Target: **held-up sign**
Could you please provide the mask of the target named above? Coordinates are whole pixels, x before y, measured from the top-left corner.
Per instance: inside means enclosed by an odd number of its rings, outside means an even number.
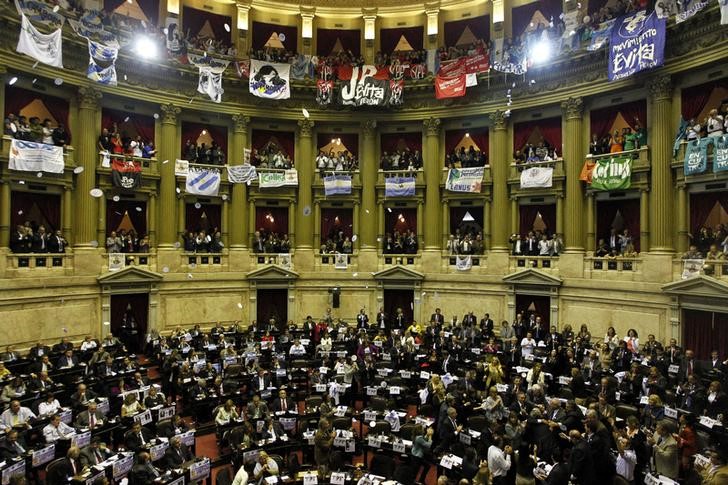
[[[677,374],[679,371],[679,365],[675,364],[673,364],[668,367],[668,373],[671,374]]]
[[[389,390],[390,395],[399,395],[401,390],[400,387],[396,386],[391,386],[390,385]]]
[[[313,472],[315,473],[306,473],[303,477],[303,484],[306,485],[317,485],[318,483],[318,478],[317,473]]]
[[[382,440],[380,436],[368,436],[368,446],[375,448],[380,448]]]
[[[374,411],[364,411],[364,421],[367,422],[375,421],[376,419],[377,413]]]

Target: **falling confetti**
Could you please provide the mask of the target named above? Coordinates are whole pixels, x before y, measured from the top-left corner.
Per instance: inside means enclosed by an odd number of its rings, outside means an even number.
[[[112,197],[112,199],[114,202],[118,202],[120,199],[121,198],[117,195],[116,195]]]
[[[43,173],[41,172],[39,172],[36,174],[38,178],[42,178],[43,177]]]
[[[154,113],[153,116],[154,119],[159,119],[159,115],[158,113]],[[164,163],[166,163],[165,161]]]
[[[354,242],[358,239],[358,237],[356,234],[352,236],[351,240]]]
[[[165,160],[161,163],[164,164],[170,163],[169,162],[169,160]]]
[[[175,242],[174,246],[176,247],[174,248],[179,248],[181,246],[180,242]]]
[[[198,202],[197,201],[194,205],[194,206],[196,209],[200,209],[201,208],[201,204]]]
[[[358,276],[358,272],[357,274],[356,272],[352,274],[353,277],[357,277]]]
[[[125,123],[129,121],[130,117],[128,116],[126,117],[125,117],[124,121]]]
[[[25,183],[25,181],[21,180],[17,182],[21,185],[24,185]]]
[[[18,213],[18,215],[22,215],[24,213],[22,212],[24,211],[20,210],[16,213]]]
[[[181,193],[181,190],[178,186],[176,189],[176,193],[179,194]]]
[[[536,83],[536,81],[535,80],[531,80],[530,83],[532,85]]]
[[[143,209],[140,207],[136,207],[136,211],[138,212],[142,212]]]
[[[193,275],[190,273],[188,273],[187,276],[188,279],[193,279]]]
[[[32,83],[32,84],[36,84],[37,80],[37,78],[33,78]]]
[[[34,69],[38,66],[39,62],[37,61],[33,64],[32,68]]]
[[[230,32],[230,28],[229,24],[225,23],[224,26],[225,30],[228,32]]]
[[[106,321],[102,323],[104,324],[102,325],[106,326],[110,326],[110,322]]]
[[[303,215],[305,216],[309,216],[311,213],[311,207],[309,206],[305,206],[303,210]]]
[[[62,85],[64,81],[63,80],[62,78],[55,78],[54,83],[54,84],[58,86]]]
[[[164,273],[168,273],[170,271],[169,267],[165,266],[162,268],[162,272]]]
[[[59,5],[55,5],[53,8],[53,12],[56,13],[60,10],[60,6]]]
[[[93,239],[90,243],[91,246],[95,248],[97,248],[99,245],[98,241],[94,240]]]
[[[228,199],[228,196],[226,194],[222,194],[221,197],[223,201],[224,199],[224,201]]]
[[[306,108],[302,108],[302,113],[304,117],[305,118],[307,119],[311,116]]]
[[[79,174],[83,172],[84,171],[84,167],[82,166],[78,166],[73,169],[74,174]]]
[[[98,198],[102,196],[103,196],[103,192],[101,189],[97,188],[92,188],[89,193],[93,197]]]
[[[239,309],[242,309],[243,308],[243,304],[242,303],[238,303],[237,305]]]

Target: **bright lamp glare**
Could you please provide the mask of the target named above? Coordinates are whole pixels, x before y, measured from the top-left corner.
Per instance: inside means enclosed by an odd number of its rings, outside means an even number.
[[[537,64],[545,62],[550,59],[551,55],[551,47],[549,43],[545,41],[542,41],[537,43],[532,47],[531,52],[531,58],[533,63]]]
[[[141,57],[147,59],[152,59],[157,57],[157,44],[151,39],[145,36],[141,36],[136,39],[135,46],[135,52]]]

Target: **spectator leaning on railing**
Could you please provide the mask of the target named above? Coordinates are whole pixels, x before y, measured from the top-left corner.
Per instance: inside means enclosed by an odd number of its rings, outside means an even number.
[[[418,149],[412,152],[409,148],[402,150],[397,150],[391,153],[383,152],[380,161],[380,169],[387,171],[393,171],[402,170],[413,171],[422,168],[423,164],[422,157]]]
[[[341,152],[338,155],[331,151],[327,154],[322,150],[320,150],[315,162],[317,168],[322,174],[328,171],[356,171],[359,167],[359,163],[357,158],[347,151]]]

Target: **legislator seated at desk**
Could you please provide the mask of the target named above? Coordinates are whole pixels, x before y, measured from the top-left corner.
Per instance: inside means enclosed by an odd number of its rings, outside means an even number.
[[[225,405],[219,407],[215,416],[215,423],[220,426],[228,425],[232,420],[238,420],[240,417],[238,412],[233,401],[229,399],[223,404]]]
[[[72,406],[75,410],[86,408],[90,400],[97,398],[97,394],[93,391],[87,388],[85,383],[78,384],[76,392],[71,395],[70,398]]]
[[[157,434],[159,437],[170,438],[174,436],[188,431],[188,427],[183,420],[179,414],[175,414],[171,419],[165,420],[160,421],[157,426]]]
[[[164,466],[167,469],[178,468],[185,462],[193,459],[192,454],[187,446],[182,443],[180,437],[172,437],[169,442],[170,446],[165,451],[163,460]]]
[[[251,387],[253,392],[258,394],[263,392],[269,388],[271,384],[270,376],[262,369],[259,369],[257,375],[257,376],[251,379]]]
[[[136,392],[131,392],[126,394],[121,409],[121,417],[128,417],[133,416],[138,413],[144,410],[144,406],[138,401],[138,397]]]
[[[4,385],[0,394],[0,401],[3,405],[7,405],[11,401],[15,399],[22,399],[26,394],[27,390],[25,385],[21,377],[14,377],[11,381]]]
[[[268,417],[270,413],[268,407],[266,403],[260,399],[260,396],[256,394],[253,397],[252,401],[248,403],[246,410],[247,419],[253,420],[260,419],[264,419]]]
[[[150,454],[146,452],[142,452],[137,455],[137,462],[133,467],[130,474],[130,482],[133,484],[147,484],[151,483],[161,475],[160,471],[155,468],[152,464]]]
[[[0,361],[0,380],[5,380],[11,378],[12,378],[12,374],[10,370],[6,368],[5,363],[4,361]]]
[[[93,437],[89,445],[81,449],[79,460],[82,466],[93,466],[98,465],[104,461],[112,455],[112,453],[101,440],[99,437]]]
[[[79,474],[83,469],[80,459],[80,449],[75,446],[71,446],[68,451],[65,458],[53,462],[48,466],[46,476],[46,484],[51,485],[68,483],[70,477],[73,477]]]
[[[51,350],[49,346],[45,345],[41,342],[40,341],[29,350],[28,358],[34,360],[38,360],[43,356],[47,356],[50,354]]]
[[[61,415],[55,414],[50,417],[50,423],[43,428],[43,433],[46,443],[54,443],[60,440],[69,439],[75,432],[74,428],[71,427],[61,421]]]
[[[17,430],[10,430],[6,435],[5,439],[0,444],[0,458],[7,460],[13,459],[23,455],[29,449],[23,438],[19,434]]]
[[[28,382],[27,387],[29,391],[38,393],[46,391],[50,391],[58,389],[63,387],[63,384],[58,384],[53,381],[49,376],[47,372],[41,372],[38,374],[31,374],[30,379]]]
[[[55,369],[55,365],[50,362],[50,358],[48,354],[45,354],[37,358],[39,359],[28,366],[28,370],[29,372],[37,374],[41,372],[50,372]]]
[[[86,410],[78,414],[75,421],[75,425],[80,428],[87,428],[91,430],[104,424],[105,418],[104,414],[99,410],[96,402],[90,402]]]
[[[38,405],[38,412],[39,416],[44,416],[52,414],[58,412],[61,408],[60,402],[55,398],[54,394],[50,392],[43,393],[42,401]]]
[[[0,361],[5,362],[13,362],[18,360],[21,358],[20,354],[16,351],[14,347],[8,344],[5,351],[0,353]]]
[[[60,342],[56,344],[51,348],[54,353],[63,353],[68,350],[72,350],[74,346],[68,337],[63,337]]]
[[[21,406],[20,401],[14,400],[10,402],[10,407],[0,415],[0,427],[4,428],[6,431],[12,429],[12,428],[19,429],[29,428],[32,421],[38,417],[29,408]]]
[[[137,452],[149,444],[152,439],[154,439],[154,435],[149,430],[145,428],[137,421],[132,424],[132,429],[125,434],[125,442],[128,449],[132,451]]]
[[[56,365],[58,369],[63,369],[75,367],[79,365],[78,356],[74,355],[73,350],[70,349],[65,351],[64,355],[59,358]]]
[[[275,476],[279,475],[279,467],[275,460],[269,457],[265,451],[261,451],[253,471],[254,478],[258,483],[262,483],[266,477]]]
[[[144,400],[144,407],[148,409],[153,408],[157,406],[162,406],[166,404],[166,399],[164,394],[158,390],[157,386],[150,386],[148,394]]]
[[[286,390],[281,389],[278,394],[278,398],[273,400],[272,404],[272,408],[273,412],[296,412],[298,411],[297,407],[291,398],[287,397],[287,393]]]

